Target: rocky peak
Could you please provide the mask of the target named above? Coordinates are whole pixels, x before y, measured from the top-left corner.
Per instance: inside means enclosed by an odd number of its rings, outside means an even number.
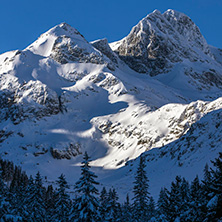
[[[104,64],[113,69],[115,67],[111,64],[112,62],[106,57],[105,57],[103,53],[95,48],[86,40],[80,32],[66,23],[61,23],[40,36],[36,41],[27,48],[29,50],[36,54],[46,57],[50,57],[56,61],[61,64],[65,64],[71,62],[89,63],[100,64]]]
[[[105,37],[104,39],[101,39],[91,42],[92,46],[97,49],[101,52],[108,58],[112,61],[108,63],[108,68],[112,70],[116,69],[115,68],[115,64],[116,65],[118,66],[118,62],[119,60],[118,55],[114,52],[113,52],[108,43],[108,41]]]
[[[174,28],[176,30],[177,30],[180,35],[181,35],[188,40],[187,41],[191,44],[191,46],[199,48],[206,54],[210,54],[209,46],[208,45],[205,39],[202,35],[199,29],[191,19],[186,15],[177,11],[170,9],[163,13],[163,15],[167,20]]]
[[[52,54],[53,47],[56,41],[62,37],[66,38],[73,39],[87,43],[87,42],[81,34],[77,30],[66,23],[62,23],[58,25],[57,25],[41,35],[36,41],[26,48],[36,54],[46,57],[50,56],[51,52]]]
[[[53,34],[57,36],[65,35],[66,36],[73,37],[77,35],[79,35],[83,38],[84,38],[82,34],[79,31],[68,24],[64,22],[62,23],[58,25],[57,25],[51,29],[46,33],[44,34]]]
[[[194,24],[190,18],[182,13],[177,12],[173,10],[169,10],[162,14],[157,10],[148,15],[135,26],[132,29],[129,35],[120,41],[110,44],[111,48],[119,54],[120,58],[126,62],[134,70],[141,73],[148,73],[152,76],[162,73],[167,72],[172,68],[174,63],[180,62],[184,59],[189,59],[191,62],[201,60],[199,54],[206,54],[211,57],[212,57],[208,46],[198,27]]]

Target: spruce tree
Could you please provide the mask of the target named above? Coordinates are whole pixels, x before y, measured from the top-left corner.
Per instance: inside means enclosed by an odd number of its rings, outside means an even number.
[[[214,169],[212,167],[210,171],[211,175],[211,183],[210,183],[208,188],[210,192],[210,196],[211,198],[207,205],[209,213],[208,214],[208,220],[217,220],[222,219],[222,152],[220,152],[219,155],[220,156],[213,161],[210,161],[213,163]]]
[[[205,201],[204,200],[205,198],[203,192],[203,188],[199,180],[199,178],[197,175],[194,180],[191,182],[190,193],[189,209],[187,217],[191,221],[201,222],[205,220],[204,219],[205,216],[203,212],[205,211],[206,213],[206,210],[204,206]]]
[[[77,208],[79,204],[79,197],[78,199],[75,195],[75,198],[71,201],[71,205],[70,207],[71,209],[69,215],[70,215],[69,217],[69,221],[71,222],[76,221],[74,222],[78,221],[82,221],[79,219],[79,210]]]
[[[19,186],[15,189],[14,189],[13,193],[11,193],[10,197],[10,201],[12,205],[13,209],[12,213],[15,215],[20,216],[22,219],[26,212],[26,207],[25,203],[26,193],[26,185],[23,183],[25,182],[21,182]]]
[[[12,214],[13,209],[9,201],[9,191],[7,187],[4,182],[3,178],[1,164],[0,167],[0,221],[10,221],[6,218],[10,218],[13,219],[15,217]],[[20,221],[22,220],[17,220]],[[14,220],[10,220],[12,221]]]
[[[126,200],[123,205],[122,208],[122,220],[120,221],[131,222],[133,221],[132,208],[132,207],[129,200],[129,196],[127,193]]]
[[[161,189],[158,200],[157,204],[158,208],[157,207],[158,216],[160,219],[160,221],[165,222],[170,221],[171,214],[170,213],[170,206],[169,195],[169,191],[165,188],[161,188]]]
[[[24,202],[25,200],[26,195],[25,193],[28,179],[27,175],[23,172],[22,171],[21,167],[15,166],[14,168],[14,172],[11,183],[10,184],[10,194],[9,199],[13,209],[12,213],[15,215],[22,217],[25,215],[26,211],[25,207],[26,207]]]
[[[99,202],[96,196],[96,195],[100,194],[95,186],[96,185],[100,184],[94,180],[98,177],[91,171],[90,170],[90,164],[89,166],[90,159],[86,151],[83,157],[83,160],[81,168],[81,175],[80,179],[76,183],[75,187],[75,191],[79,194],[79,196],[76,201],[76,207],[78,215],[77,216],[77,220],[75,221],[80,221],[80,222],[84,221],[89,222],[87,221],[94,222],[99,221]]]
[[[5,182],[10,182],[12,180],[14,172],[14,164],[10,161],[6,160],[2,160],[1,164],[2,168],[2,176]]]
[[[119,203],[118,202],[118,197],[117,193],[115,189],[110,189],[108,195],[107,208],[107,212],[106,216],[105,221],[114,222],[120,221],[121,217],[121,208]]]
[[[210,185],[212,182],[212,178],[209,168],[209,167],[207,163],[204,168],[204,176],[203,181],[202,181],[204,185],[203,187],[205,195],[208,196],[210,192]],[[210,198],[211,197],[208,197],[208,201]]]
[[[50,221],[53,215],[54,215],[55,207],[55,203],[57,200],[55,192],[52,185],[49,185],[46,190],[45,196],[44,198],[46,213],[47,221]]]
[[[7,191],[5,190],[7,189],[5,185],[3,180],[2,169],[1,164],[0,167],[0,220],[6,213],[7,215],[7,209],[6,194]]]
[[[133,190],[134,195],[133,200],[134,200],[133,204],[134,220],[135,221],[139,221],[144,222],[148,220],[148,210],[149,194],[148,190],[149,186],[148,183],[149,181],[146,174],[145,168],[146,166],[145,161],[145,157],[141,156],[140,159],[139,165],[136,173]]]
[[[187,221],[187,218],[189,214],[189,210],[190,194],[190,186],[188,181],[184,178],[182,178],[180,190],[180,196],[181,200],[179,201],[181,201],[179,210],[180,212],[180,219],[183,221]]]
[[[62,173],[61,175],[58,179],[58,181],[56,181],[58,185],[58,191],[56,192],[57,198],[55,205],[54,213],[52,217],[52,220],[55,221],[61,221],[65,222],[69,221],[69,216],[71,204],[70,198],[68,194],[67,195],[67,190],[69,187],[66,180],[64,175]]]
[[[101,220],[104,221],[105,221],[106,216],[107,218],[108,208],[107,210],[108,202],[108,194],[105,187],[104,186],[101,192],[99,200],[100,204],[99,210],[100,212]]]
[[[151,195],[148,205],[148,218],[149,220],[153,220],[154,221],[156,217],[156,211],[155,202],[152,196]]]
[[[34,183],[32,177],[30,177],[29,186],[28,184],[27,191],[27,196],[25,202],[27,210],[26,211],[27,216],[26,216],[28,221],[42,222],[46,221],[46,215],[44,199],[43,193],[44,191],[42,184],[42,179],[40,174],[39,171],[36,175]]]
[[[169,215],[170,221],[179,220],[181,213],[181,204],[182,206],[181,197],[181,186],[182,178],[180,176],[176,176],[175,180],[176,181],[171,183],[171,189],[169,197]]]

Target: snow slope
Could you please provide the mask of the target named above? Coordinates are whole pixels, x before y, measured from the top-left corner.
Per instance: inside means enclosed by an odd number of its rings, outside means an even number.
[[[154,194],[155,199],[157,200],[161,187],[166,186],[164,187],[170,188],[171,182],[174,181],[176,175],[180,175],[183,176],[190,181],[194,179],[197,174],[202,180],[203,176],[203,170],[206,163],[210,166],[213,164],[210,161],[215,159],[222,150],[221,142],[222,134],[221,120],[222,116],[222,110],[218,110],[207,114],[201,120],[194,123],[187,133],[174,142],[160,148],[156,148],[144,153],[143,154],[146,160],[146,168],[149,180],[151,194]],[[133,187],[134,175],[135,172],[139,163],[139,157],[135,160],[129,161],[127,165],[113,173],[112,174],[113,186],[119,187],[119,193],[124,193],[126,197],[128,191],[132,197],[131,191]],[[110,177],[104,179],[104,185],[109,186],[109,183]]]
[[[106,39],[98,40],[90,43],[75,29],[65,23],[59,24],[40,36],[37,40],[25,49],[8,52],[0,55],[0,152],[2,157],[13,161],[17,164],[21,164],[28,173],[34,173],[38,170],[50,180],[54,179],[61,173],[65,173],[70,182],[74,182],[78,177],[78,166],[82,159],[82,153],[87,151],[93,159],[92,163],[103,184],[124,184],[119,186],[122,193],[127,191],[125,172],[132,180],[134,169],[130,173],[129,164],[135,169],[137,161],[130,162],[146,151],[147,156],[156,154],[150,164],[154,168],[146,167],[155,188],[172,180],[159,180],[157,177],[167,178],[168,174],[163,174],[169,170],[172,177],[184,170],[186,174],[190,168],[185,169],[186,164],[174,169],[175,161],[180,165],[181,161],[168,157],[172,151],[171,146],[189,134],[190,130],[202,117],[211,124],[211,119],[206,117],[211,116],[211,112],[222,108],[221,86],[222,74],[221,54],[220,50],[208,45],[195,24],[185,15],[172,10],[162,13],[155,11],[142,20],[132,30],[128,36],[118,42],[109,44]],[[201,157],[196,162],[201,163],[194,173],[198,173],[206,158]],[[192,154],[196,157],[196,150],[190,150],[186,161],[192,160]],[[219,142],[214,153],[210,154],[210,158],[214,158],[217,152],[221,150]],[[163,159],[160,154],[164,148],[164,157],[165,171],[161,172]],[[206,145],[204,155],[211,152],[211,148]],[[184,144],[184,150],[189,149]],[[163,49],[170,49],[167,53]],[[159,66],[161,60],[164,65]],[[146,67],[142,71],[139,67]],[[128,167],[122,167],[127,163]]]

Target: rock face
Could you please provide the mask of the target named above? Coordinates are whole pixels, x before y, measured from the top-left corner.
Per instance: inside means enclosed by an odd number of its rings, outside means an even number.
[[[60,96],[52,89],[46,84],[45,77],[39,74],[43,71],[38,67],[36,67],[41,59],[41,57],[35,56],[27,51],[16,51],[11,53],[10,57],[6,57],[0,67],[0,104],[1,110],[0,119],[1,121],[9,119],[15,124],[17,124],[27,119],[39,118],[52,115],[58,114],[61,110],[61,105]]]
[[[186,166],[192,157],[192,161],[195,161],[195,156],[199,154],[202,158],[206,158],[208,154],[215,153],[213,152],[221,151],[221,147],[220,142],[221,141],[222,129],[221,122],[222,114],[221,110],[217,110],[210,113],[205,116],[199,121],[193,124],[187,133],[181,137],[176,141],[161,148],[157,150],[145,153],[148,162],[156,160],[163,158],[170,157],[170,159],[177,159],[178,161],[177,163],[179,167],[184,166],[182,165],[186,164]]]
[[[107,57],[113,62],[111,63],[109,63],[108,66],[113,72],[115,69],[115,68],[114,64],[118,65],[119,59],[119,57],[115,54],[117,53],[113,52],[108,43],[108,40],[106,39],[100,39],[102,40],[97,40],[91,43],[93,47],[94,47],[104,54]]]
[[[211,58],[213,57],[207,44],[199,29],[187,15],[177,12],[173,10],[169,10],[162,14],[156,10],[143,19],[134,27],[132,29],[129,35],[120,41],[110,44],[112,49],[119,54],[120,58],[128,64],[131,68],[140,73],[148,73],[152,76],[167,72],[172,68],[175,63],[182,62],[185,58],[192,62],[200,60],[203,57],[198,55],[201,54]]]
[[[57,114],[61,111],[59,99],[56,93],[49,88],[45,85],[38,81],[29,81],[29,82],[19,86],[14,92],[8,92],[5,90],[1,91],[0,99],[1,101],[0,105],[1,109],[1,113],[0,118],[1,121],[9,119],[15,124],[17,124],[23,121],[28,118],[39,118],[43,117]]]
[[[104,64],[104,61],[100,52],[96,50],[92,47],[90,47],[90,45],[80,33],[65,23],[62,23],[59,27],[65,31],[68,32],[68,30],[73,30],[70,35],[61,35],[56,38],[54,42],[50,56],[52,58],[56,61],[62,64],[65,64],[69,62],[82,62],[100,64]]]

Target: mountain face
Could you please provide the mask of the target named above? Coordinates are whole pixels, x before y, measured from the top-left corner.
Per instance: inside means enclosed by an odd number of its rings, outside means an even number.
[[[222,81],[220,73],[220,70],[214,69],[194,70],[190,68],[190,64],[187,67],[187,63],[195,63],[195,64],[202,63],[215,63],[215,57],[212,53],[206,41],[200,32],[199,28],[197,27],[189,17],[182,13],[177,12],[173,10],[168,10],[162,14],[156,10],[143,19],[131,30],[130,34],[120,41],[110,44],[112,49],[119,55],[121,59],[127,63],[132,69],[140,73],[146,73],[151,76],[155,76],[164,73],[170,72],[175,65],[175,64],[180,63],[184,64],[184,74],[189,76],[192,81],[199,80],[199,87],[204,87],[204,85],[210,85],[214,84],[221,88]]]
[[[185,175],[188,171],[182,169],[191,167],[195,156],[197,174],[204,163],[217,156],[217,152],[221,151],[220,140],[212,139],[213,149],[204,135],[208,135],[208,126],[212,135],[218,135],[218,127],[212,127],[220,122],[220,110],[222,106],[221,88],[222,82],[222,55],[221,50],[208,45],[198,28],[187,15],[172,10],[168,10],[162,14],[156,10],[140,21],[123,40],[109,44],[106,39],[89,42],[75,29],[65,23],[59,24],[40,36],[37,40],[25,49],[8,52],[0,55],[0,105],[1,109],[0,118],[0,150],[1,156],[23,166],[30,173],[35,173],[37,168],[50,179],[54,179],[61,173],[67,174],[67,178],[72,181],[79,177],[69,173],[75,170],[82,157],[82,153],[87,151],[93,160],[91,164],[95,166],[103,184],[121,183],[126,191],[125,181],[133,175],[129,167],[134,167],[137,162],[136,158],[144,152],[149,162],[147,169],[149,175],[163,186],[168,180],[159,180],[152,172],[160,172],[162,168],[162,158],[167,158],[165,172],[175,164],[178,168],[169,171],[171,176],[175,176],[178,172]],[[204,123],[199,125],[203,119]],[[198,157],[199,152],[203,153]]]
[[[136,71],[142,73],[148,73],[152,76],[157,75],[163,72],[167,72],[172,67],[174,63],[181,62],[185,59],[191,61],[196,61],[201,59],[199,53],[212,57],[213,57],[207,44],[199,29],[188,16],[173,10],[169,10],[162,14],[157,10],[156,10],[143,19],[134,27],[132,29],[129,35],[123,39],[117,42],[111,44],[111,46],[128,65]]]

